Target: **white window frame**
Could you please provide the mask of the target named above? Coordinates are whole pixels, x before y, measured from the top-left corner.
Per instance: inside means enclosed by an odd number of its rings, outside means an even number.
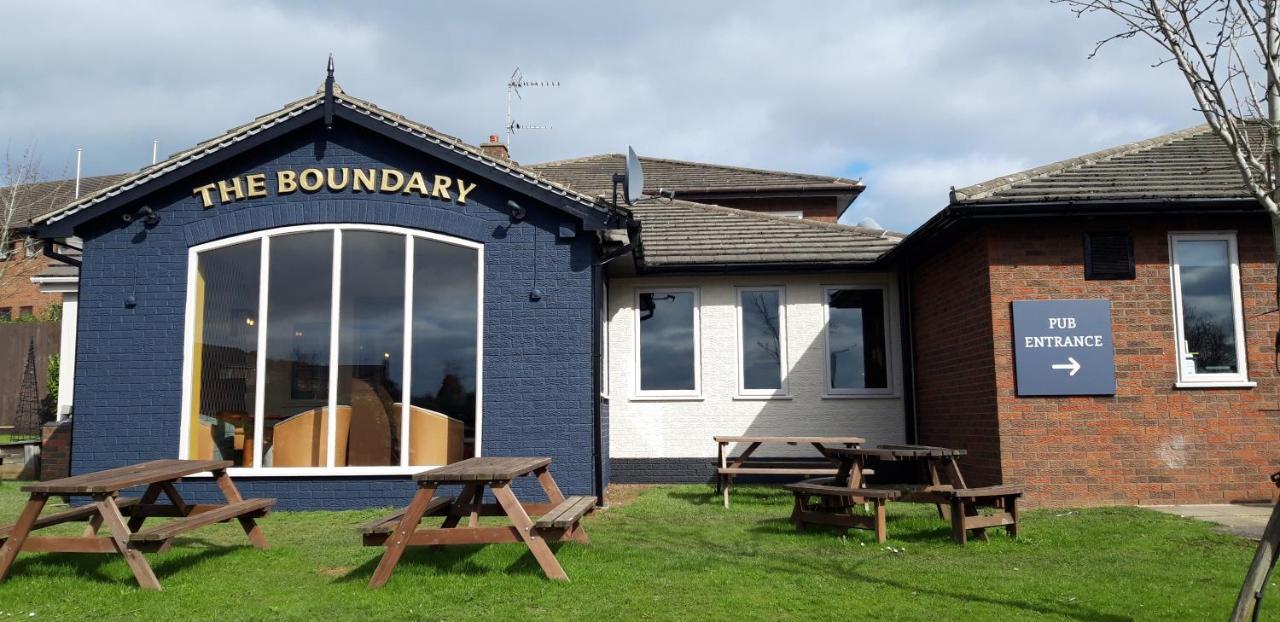
[[[608,400],[610,396],[610,378],[609,355],[610,349],[609,345],[610,339],[609,329],[610,325],[609,316],[610,305],[608,284],[607,280],[602,280],[601,286],[602,290],[601,295],[602,300],[600,309],[601,317],[601,360],[600,364],[601,382],[600,390],[602,399]]]
[[[876,398],[896,396],[895,369],[896,364],[893,347],[895,331],[890,310],[890,298],[891,288],[886,284],[872,283],[828,285],[822,286],[822,298],[823,322],[822,326],[824,346],[823,355],[823,398],[860,398],[869,397]],[[833,387],[830,365],[830,353],[831,349],[829,336],[830,316],[830,293],[839,290],[879,290],[882,294],[882,307],[884,326],[886,377],[886,388],[873,388],[853,389]]]
[[[803,210],[772,210],[765,213],[785,218],[796,219],[804,219],[804,214]]]
[[[637,287],[634,291],[633,301],[634,311],[634,387],[633,391],[635,399],[702,399],[701,371],[700,292],[698,287]],[[694,384],[694,390],[642,390],[640,295],[645,294],[659,295],[669,293],[690,293],[693,297]]]
[[[777,286],[735,286],[735,314],[736,318],[735,339],[737,354],[737,396],[742,397],[767,398],[789,398],[788,379],[787,326],[786,321],[786,286]],[[747,348],[743,340],[745,324],[743,317],[743,295],[752,292],[776,292],[778,296],[780,385],[778,389],[745,389],[745,356]]]
[[[265,408],[265,373],[268,309],[270,241],[274,237],[300,233],[333,231],[334,245],[331,298],[330,373],[328,398],[329,430],[336,424],[338,335],[341,288],[341,248],[343,231],[372,231],[406,236],[404,367],[406,371],[403,390],[405,395],[411,395],[412,294],[414,239],[425,239],[476,250],[477,308],[476,398],[474,453],[480,457],[482,444],[484,329],[484,245],[473,241],[421,230],[393,226],[358,224],[316,224],[281,227],[239,235],[190,247],[188,253],[187,289],[183,360],[183,380],[178,458],[188,459],[194,362],[191,356],[194,350],[195,284],[198,253],[261,239],[257,359],[254,415],[254,467],[232,467],[227,470],[232,476],[265,477],[379,475],[409,475],[445,465],[408,465],[409,453],[407,449],[410,399],[402,399],[401,428],[401,466],[336,466],[336,434],[328,434],[328,465],[317,467],[263,467],[262,462],[263,416]]]
[[[1239,387],[1251,387],[1257,384],[1248,380],[1247,365],[1247,347],[1245,336],[1236,231],[1208,231],[1204,232],[1171,232],[1168,237],[1169,261],[1174,318],[1177,379],[1176,386],[1182,388]],[[1233,303],[1233,313],[1238,371],[1234,373],[1196,373],[1193,363],[1189,369],[1185,364],[1191,360],[1187,351],[1182,303],[1180,266],[1178,262],[1177,245],[1183,241],[1225,241],[1228,247]]]

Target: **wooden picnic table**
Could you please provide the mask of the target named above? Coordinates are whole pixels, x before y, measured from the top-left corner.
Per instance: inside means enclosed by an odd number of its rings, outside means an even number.
[[[385,551],[368,585],[371,589],[383,586],[395,569],[406,547],[524,542],[548,578],[568,581],[567,576],[547,543],[566,539],[588,544],[590,539],[579,523],[582,517],[594,509],[597,499],[592,496],[563,496],[549,470],[551,459],[544,457],[476,457],[414,475],[419,489],[406,508],[364,524],[359,528],[365,546],[386,546]],[[549,500],[545,503],[521,503],[510,488],[513,479],[534,475]],[[505,526],[478,526],[479,516],[506,516],[512,524]],[[437,497],[436,492],[441,485],[462,485],[462,490],[456,498]],[[440,528],[418,528],[422,518],[431,515],[446,517]],[[484,503],[484,490],[488,486],[498,504]],[[463,516],[467,518],[466,526],[461,525]]]
[[[1017,536],[1017,500],[1023,492],[1020,486],[997,485],[973,488],[967,486],[956,459],[967,454],[964,450],[920,445],[881,445],[874,448],[828,448],[825,453],[840,464],[836,476],[827,480],[810,480],[787,486],[796,495],[792,519],[799,530],[809,523],[875,529],[880,543],[885,539],[884,504],[889,500],[935,504],[941,517],[951,522],[953,539],[960,544],[965,544],[968,531],[974,531],[985,540],[987,527],[1005,527],[1012,538]],[[866,488],[867,463],[876,460],[890,462],[918,462],[926,469],[928,484],[894,484],[878,483],[872,488]],[[869,521],[853,514],[853,505],[859,500],[875,500],[876,516]],[[999,511],[993,515],[979,514],[980,507],[990,507]],[[809,503],[811,497],[819,497],[820,503]]]
[[[19,552],[114,553],[123,556],[142,589],[163,589],[142,552],[166,551],[176,536],[199,527],[237,519],[253,545],[261,549],[268,549],[268,542],[254,519],[264,515],[275,503],[275,499],[244,499],[225,470],[234,464],[227,460],[190,460],[164,459],[21,486],[21,490],[31,494],[15,525],[0,529],[0,582],[4,579]],[[184,477],[210,471],[227,503],[223,504],[187,504],[173,485]],[[87,521],[88,525],[80,537],[30,537],[32,531],[72,521]],[[41,517],[41,513],[49,497],[54,495],[69,497],[85,496],[92,499],[91,503]],[[147,485],[141,498],[118,497],[123,489]],[[142,530],[145,520],[151,517],[173,517],[179,519]],[[98,537],[100,527],[107,527],[108,537]],[[169,499],[169,503],[156,503],[162,493]]]
[[[729,508],[729,494],[733,478],[738,475],[768,475],[835,476],[838,470],[824,454],[828,446],[856,447],[865,442],[865,438],[849,436],[714,436],[718,448],[717,490],[723,495],[723,507]],[[803,462],[754,459],[748,463],[754,452],[763,444],[812,445],[824,457],[820,460],[807,463]],[[730,456],[729,444],[747,444],[747,448],[735,457]]]
[[[840,464],[835,480],[851,488],[864,487],[868,461],[903,462],[915,462],[923,465],[929,480],[928,484],[921,485],[905,484],[878,484],[876,488],[894,488],[901,492],[900,501],[930,503],[937,504],[940,516],[947,518],[947,506],[949,497],[946,492],[967,487],[956,459],[967,454],[966,450],[920,445],[882,445],[872,448],[830,448],[826,454]]]

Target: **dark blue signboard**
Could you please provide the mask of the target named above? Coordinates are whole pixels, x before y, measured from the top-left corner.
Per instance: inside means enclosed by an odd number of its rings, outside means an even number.
[[[1047,301],[1013,301],[1013,323],[1017,394],[1021,396],[1115,395],[1114,347],[1112,340],[1111,305],[1109,300],[1051,300]]]

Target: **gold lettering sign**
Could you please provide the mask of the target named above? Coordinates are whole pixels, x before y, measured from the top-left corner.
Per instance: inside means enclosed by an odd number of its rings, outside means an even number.
[[[192,194],[199,197],[204,208],[251,199],[268,197],[272,193],[278,196],[297,192],[314,193],[318,191],[396,194],[449,201],[459,204],[465,204],[469,195],[478,185],[460,178],[437,174],[427,175],[419,171],[405,172],[395,169],[330,167],[324,169],[280,170],[273,176],[263,173],[257,173],[221,180],[194,188]]]

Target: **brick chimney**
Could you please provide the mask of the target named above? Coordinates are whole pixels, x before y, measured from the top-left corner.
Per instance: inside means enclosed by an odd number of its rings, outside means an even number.
[[[508,147],[500,141],[498,135],[490,135],[488,142],[480,146],[481,151],[492,158],[509,161],[511,159]]]

